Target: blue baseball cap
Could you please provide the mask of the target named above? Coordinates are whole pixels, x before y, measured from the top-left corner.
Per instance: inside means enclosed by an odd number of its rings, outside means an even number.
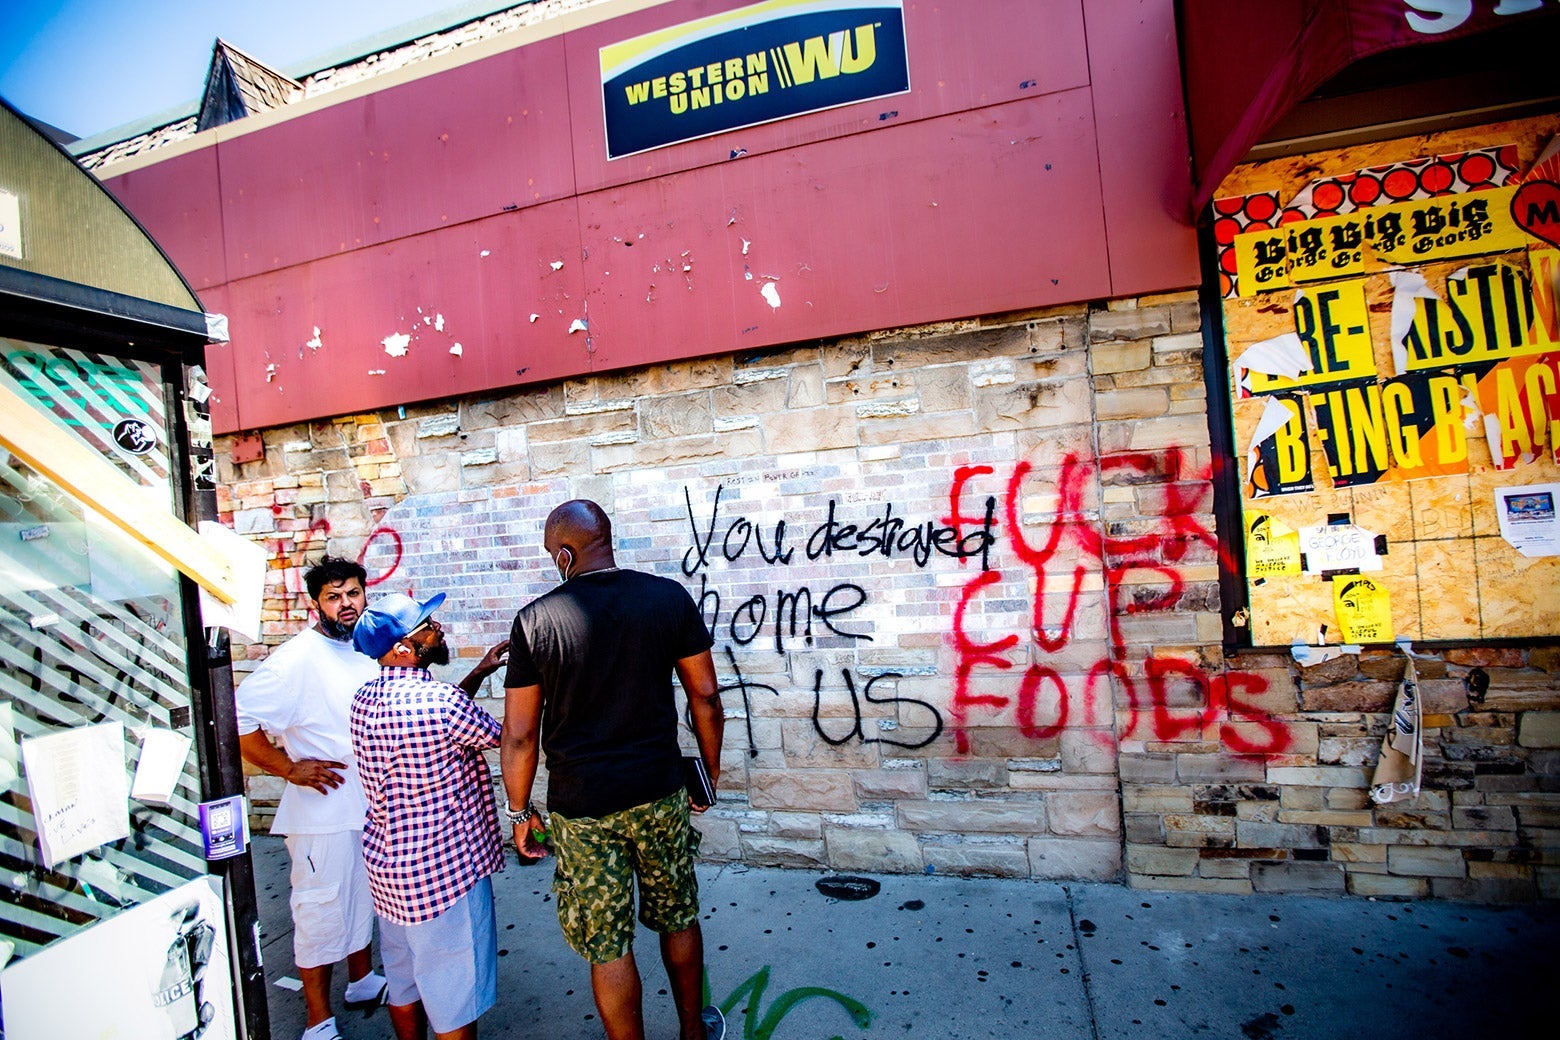
[[[353,628],[353,644],[358,651],[377,660],[389,652],[393,646],[429,618],[446,599],[445,593],[438,593],[422,603],[405,594],[392,593],[376,599],[364,612]]]

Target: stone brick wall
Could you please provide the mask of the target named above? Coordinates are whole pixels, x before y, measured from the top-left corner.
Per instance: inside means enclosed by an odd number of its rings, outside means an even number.
[[[448,592],[441,617],[466,666],[506,633],[515,609],[556,581],[539,543],[542,518],[565,498],[593,497],[613,515],[620,563],[682,579],[710,621],[728,719],[720,804],[700,820],[706,856],[767,866],[1118,880],[1161,890],[1329,892],[1506,900],[1554,895],[1560,794],[1560,656],[1554,648],[1458,650],[1419,658],[1427,702],[1425,791],[1415,802],[1373,809],[1366,795],[1402,658],[1371,651],[1302,670],[1286,652],[1224,655],[1197,298],[1190,292],[918,327],[758,354],[738,354],[265,431],[265,458],[235,467],[221,441],[223,520],[267,546],[272,565],[263,643],[234,649],[240,674],[310,618],[300,573],[323,550],[363,559],[374,591]],[[1483,703],[1469,704],[1464,675],[1482,665],[1493,680]],[[250,785],[261,827],[276,781],[255,776]],[[500,676],[481,703],[501,715]]]

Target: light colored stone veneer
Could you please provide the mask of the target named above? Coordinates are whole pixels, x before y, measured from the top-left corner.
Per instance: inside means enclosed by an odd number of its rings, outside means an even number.
[[[1402,660],[1373,652],[1301,670],[1286,652],[1224,655],[1198,305],[1188,292],[926,326],[754,354],[741,353],[264,431],[265,459],[236,467],[220,438],[222,519],[268,548],[272,568],[261,644],[234,649],[241,674],[309,620],[301,570],[324,551],[363,559],[375,591],[448,592],[442,617],[465,666],[506,633],[515,609],[557,580],[539,545],[542,518],[565,498],[593,497],[612,513],[621,563],[682,579],[711,621],[728,719],[720,804],[700,820],[706,856],[767,866],[1125,880],[1142,888],[1508,899],[1555,895],[1560,828],[1560,655],[1551,648],[1450,651],[1421,659],[1427,730],[1425,792],[1410,804],[1373,808],[1365,794]],[[1485,703],[1470,706],[1461,676],[1483,664],[1495,679]],[[257,776],[250,783],[262,827],[277,785]],[[501,677],[491,680],[480,703],[501,715]],[[888,552],[861,539],[898,521]]]

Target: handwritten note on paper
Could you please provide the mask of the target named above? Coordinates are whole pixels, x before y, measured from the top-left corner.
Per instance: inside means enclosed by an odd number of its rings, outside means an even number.
[[[1383,569],[1383,564],[1375,549],[1376,533],[1352,524],[1306,526],[1299,530],[1300,548],[1306,555],[1306,571],[1310,573],[1356,569],[1360,571],[1378,571]]]
[[[21,749],[45,867],[53,868],[58,863],[129,835],[128,784],[125,767],[125,740],[122,722],[80,727],[47,736],[23,739]]]

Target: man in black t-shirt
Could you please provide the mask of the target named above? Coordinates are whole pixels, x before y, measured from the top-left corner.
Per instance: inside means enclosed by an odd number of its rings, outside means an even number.
[[[689,593],[676,581],[615,566],[609,519],[595,502],[577,499],[553,509],[544,526],[544,544],[564,583],[519,610],[511,630],[501,757],[509,820],[522,856],[536,847],[533,835],[540,825],[530,801],[540,748],[546,755],[558,915],[567,942],[590,962],[593,995],[609,1040],[644,1040],[642,986],[632,951],[634,887],[639,882],[640,920],[658,933],[679,1019],[681,1040],[721,1040],[726,1026],[718,1008],[700,1008],[703,985],[703,944],[693,863],[699,840],[688,814],[708,807],[693,804],[684,787],[672,677],[675,672],[687,695],[694,734],[713,783],[718,781],[724,717],[710,650],[712,639]]]

